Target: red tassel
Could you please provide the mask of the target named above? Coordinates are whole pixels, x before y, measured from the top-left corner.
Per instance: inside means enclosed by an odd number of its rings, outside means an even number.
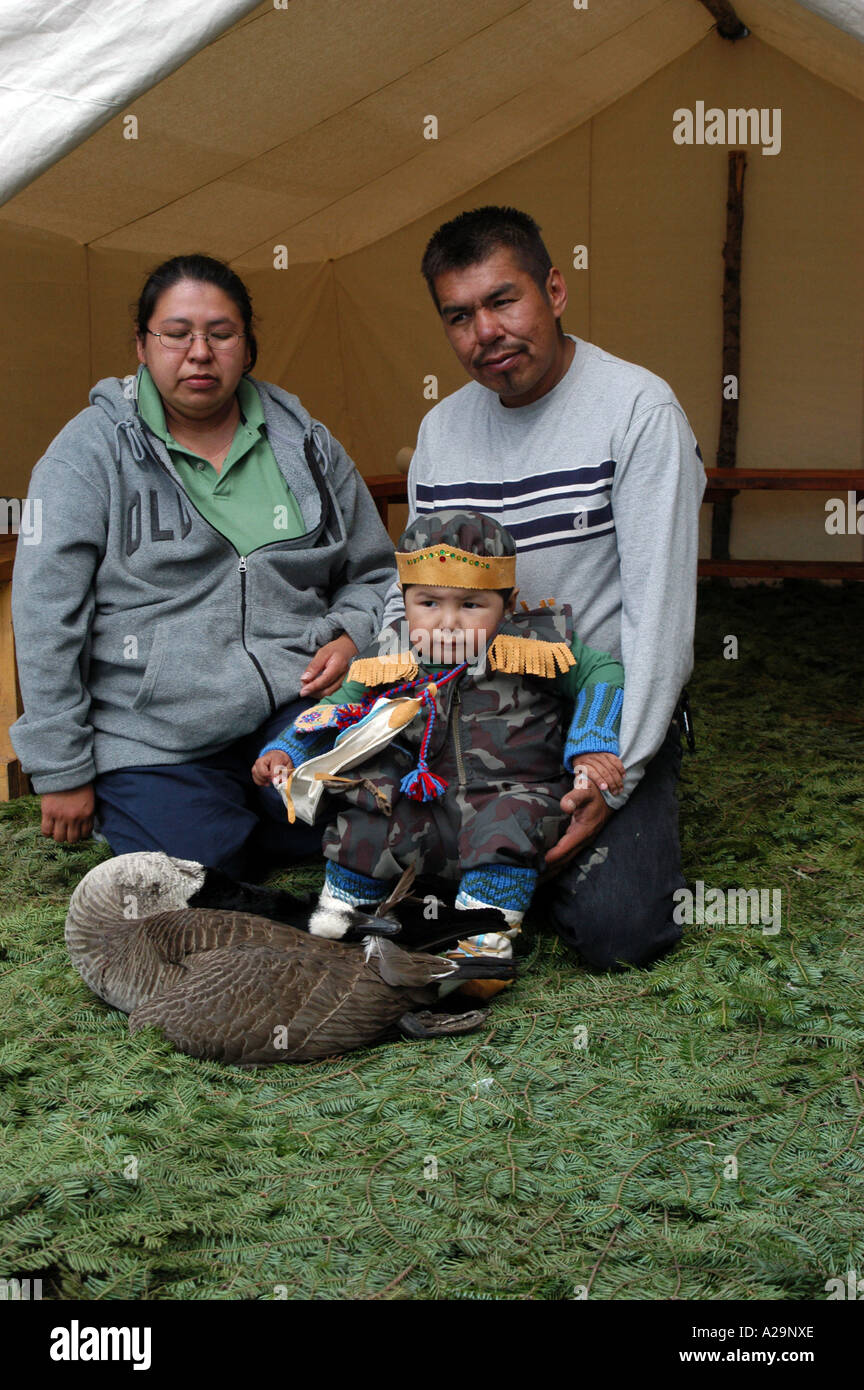
[[[410,799],[423,802],[438,798],[445,790],[448,784],[446,780],[436,777],[426,769],[417,768],[405,776],[400,783],[400,790]]]

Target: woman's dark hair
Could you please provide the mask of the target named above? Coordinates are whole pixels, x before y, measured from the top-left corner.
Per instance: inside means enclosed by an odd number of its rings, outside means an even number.
[[[541,228],[529,215],[514,208],[490,205],[464,212],[439,227],[428,243],[421,264],[421,270],[439,313],[440,306],[435,289],[435,277],[450,270],[463,269],[478,264],[500,249],[509,248],[513,250],[518,264],[538,285],[545,295],[548,275],[553,263],[540,234]]]
[[[258,348],[253,326],[253,312],[250,294],[241,278],[224,262],[203,253],[176,256],[165,261],[149,273],[140,295],[135,312],[135,322],[138,335],[144,339],[158,299],[163,292],[186,280],[214,285],[230,297],[240,313],[243,320],[245,337],[250,354],[250,362],[245,371],[251,372],[257,360]]]

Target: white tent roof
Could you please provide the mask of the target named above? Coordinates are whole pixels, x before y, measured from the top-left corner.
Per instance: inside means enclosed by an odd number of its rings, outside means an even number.
[[[237,0],[64,0],[0,0],[5,77],[0,92],[0,196],[7,198],[0,220],[56,234],[99,249],[160,254],[206,241],[210,251],[247,268],[272,263],[273,244],[285,243],[292,263],[339,258],[406,225],[574,128],[701,42],[714,23],[698,0],[606,0],[578,10],[565,0],[362,0],[271,0],[259,5]],[[736,10],[753,34],[831,83],[864,100],[864,5],[858,0],[738,0]],[[423,122],[431,114],[438,119],[438,139],[424,139]],[[124,116],[137,118],[137,139],[125,138]]]

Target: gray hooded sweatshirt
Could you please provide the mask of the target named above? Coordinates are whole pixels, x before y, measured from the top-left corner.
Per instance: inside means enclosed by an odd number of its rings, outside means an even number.
[[[344,631],[362,651],[379,628],[384,595],[394,577],[393,547],[366,487],[343,448],[291,393],[252,378],[262,402],[270,446],[302,512],[306,534],[260,547],[245,557],[193,507],[165,447],[137,413],[135,377],[102,379],[90,393],[91,405],[65,426],[33,471],[29,497],[42,508],[40,543],[18,545],[13,581],[13,618],[24,713],[10,729],[15,750],[38,793],[70,789],[112,769],[140,765],[181,763],[204,757],[261,725],[277,708],[298,696],[301,674],[318,648]]]

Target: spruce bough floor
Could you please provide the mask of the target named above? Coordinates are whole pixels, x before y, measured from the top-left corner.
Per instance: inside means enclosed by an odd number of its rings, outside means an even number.
[[[0,1003],[4,1041],[0,1050],[0,1277],[42,1277],[44,1297],[97,1299],[472,1298],[599,1299],[824,1299],[826,1279],[864,1268],[861,1125],[864,1120],[864,942],[862,936],[864,741],[859,640],[864,627],[864,588],[826,589],[795,584],[782,590],[700,588],[696,674],[691,682],[699,751],[684,762],[682,797],[685,873],[711,887],[781,888],[785,923],[774,937],[755,927],[686,926],[683,945],[653,968],[601,976],[575,968],[558,940],[534,934],[517,986],[495,1006],[487,1029],[472,1037],[390,1045],[322,1063],[246,1073],[176,1055],[152,1029],[130,1039],[125,1017],[96,1001],[68,964],[62,936],[66,902],[75,882],[105,854],[99,846],[59,848],[40,837],[34,797],[0,807]],[[306,869],[278,881],[315,888],[321,874]],[[723,660],[725,635],[739,637],[739,659]]]

